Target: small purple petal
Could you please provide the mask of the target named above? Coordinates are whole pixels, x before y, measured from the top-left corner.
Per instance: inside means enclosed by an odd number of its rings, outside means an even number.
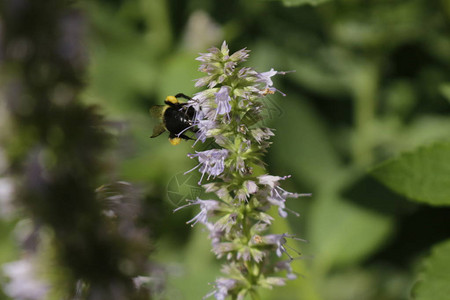
[[[200,185],[204,175],[206,172],[208,175],[208,180],[211,176],[215,177],[221,174],[224,170],[224,161],[228,155],[228,150],[224,149],[213,149],[200,152],[196,152],[196,154],[188,154],[188,157],[192,158],[197,157],[199,161],[198,165],[189,171],[185,172],[185,174],[199,167],[200,166],[199,171],[203,174],[199,182]]]
[[[222,115],[227,114],[231,111],[231,106],[229,102],[231,101],[231,97],[229,95],[230,87],[226,86],[222,86],[219,91],[215,94],[215,101],[217,105],[216,114]]]

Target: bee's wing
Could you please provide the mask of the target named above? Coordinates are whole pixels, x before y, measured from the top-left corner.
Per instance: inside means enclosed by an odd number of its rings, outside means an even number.
[[[167,105],[155,105],[150,108],[150,115],[154,118],[162,119],[166,106]]]
[[[153,138],[158,136],[163,133],[166,129],[163,123],[161,123],[157,125],[153,128],[153,132],[151,138]]]
[[[160,123],[156,125],[155,126],[153,129],[153,133],[151,137],[152,138],[156,137],[163,133],[166,129],[163,123],[163,115],[166,108],[166,106],[164,105],[155,105],[150,108],[150,115],[154,118],[156,118],[160,120]]]

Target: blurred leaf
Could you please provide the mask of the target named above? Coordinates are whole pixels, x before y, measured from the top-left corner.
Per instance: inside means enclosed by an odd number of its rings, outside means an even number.
[[[376,134],[377,144],[377,152],[380,161],[396,156],[406,151],[410,151],[422,145],[430,144],[445,140],[449,140],[450,120],[448,117],[440,115],[422,115],[415,117],[406,127],[399,118],[400,113],[393,114],[375,123],[372,134]]]
[[[330,0],[282,0],[284,5],[287,6],[296,6],[308,4],[311,5],[317,5],[328,1]]]
[[[148,42],[143,35],[138,33],[126,18],[100,5],[90,5],[89,8],[92,25],[92,30],[90,40],[90,47],[89,84],[84,94],[84,99],[91,103],[100,103],[107,114],[122,116],[137,106],[136,97],[149,94],[157,83],[158,73],[158,54],[153,45]]]
[[[386,264],[377,264],[373,265],[366,265],[362,267],[347,268],[331,274],[326,279],[322,287],[323,294],[325,299],[340,300],[358,299],[371,300],[408,300],[404,292],[410,288],[410,279],[406,272]]]
[[[445,84],[441,86],[441,92],[444,97],[450,102],[450,83],[446,84]]]
[[[386,244],[376,253],[376,257],[370,260],[371,263],[379,264],[380,262],[403,268],[408,265],[415,265],[418,257],[421,257],[428,252],[431,246],[441,241],[450,237],[450,226],[448,226],[448,217],[450,214],[450,207],[436,207],[409,201],[411,207],[407,213],[397,215],[395,219],[395,231],[393,235]]]
[[[176,147],[172,146],[168,141],[166,136],[159,138],[152,139],[148,138],[149,129],[147,132],[142,131],[142,135],[147,141],[147,150],[138,151],[138,154],[134,155],[123,162],[121,168],[121,175],[123,179],[131,181],[150,181],[158,184],[162,187],[166,188],[172,177],[181,172],[184,172],[192,168],[192,161],[187,159],[186,155],[189,151],[189,144],[188,142]]]
[[[407,80],[403,79],[395,80],[388,82],[384,92],[386,95],[386,110],[391,113],[398,117],[407,115],[413,109],[416,104],[417,106],[418,96],[416,93],[415,88],[413,83]]]
[[[448,299],[450,294],[450,240],[446,240],[433,248],[431,256],[426,259],[425,264],[425,269],[421,276],[421,280],[413,287],[413,299],[422,300],[427,300],[431,299],[435,300]]]
[[[389,4],[379,1],[366,5],[364,8],[356,6],[356,10],[351,13],[345,13],[337,14],[338,17],[331,28],[332,37],[336,39],[339,45],[344,45],[366,49],[376,49],[379,54],[389,51],[400,45],[410,42],[424,35],[430,30],[427,26],[424,13],[425,8],[422,1],[402,1],[389,3]],[[354,57],[361,57],[359,55]]]
[[[424,202],[433,205],[450,205],[450,142],[443,142],[424,147],[419,148],[411,152],[405,153],[399,157],[384,162],[371,171],[376,178],[395,191],[410,198],[419,202]]]
[[[288,76],[296,81],[301,85],[306,87],[321,95],[338,97],[337,96],[349,95],[349,74],[353,73],[355,62],[355,58],[350,56],[344,51],[337,49],[330,51],[324,48],[317,50],[306,57],[286,56],[288,67],[296,71]]]
[[[213,286],[207,282],[213,282],[219,275],[219,264],[212,253],[211,248],[210,241],[207,237],[207,233],[201,224],[195,228],[185,253],[183,254],[184,258],[182,262],[185,274],[182,278],[178,278],[174,283],[183,295],[189,295],[189,299],[200,299],[213,289]],[[193,212],[197,214],[198,210]]]
[[[248,47],[248,49],[252,49],[251,54],[248,60],[248,65],[254,66],[254,68],[259,72],[269,71],[271,67],[282,65],[283,56],[280,56],[280,49],[270,41],[266,40],[262,40],[257,43]],[[284,77],[279,75],[272,78],[276,81]],[[288,73],[288,76],[292,75],[292,73]],[[277,84],[274,85],[277,86]]]
[[[14,222],[7,222],[0,219],[0,237],[2,237],[0,245],[0,265],[9,261],[11,261],[17,258],[19,253],[18,248],[13,238],[11,238],[13,234],[14,226],[17,224]],[[2,238],[4,237],[9,237],[9,238]]]
[[[194,83],[194,79],[202,77],[204,75],[197,71],[199,63],[195,59],[198,55],[188,52],[179,52],[169,58],[163,66],[163,69],[158,78],[157,93],[160,100],[159,104],[163,104],[165,97],[169,95],[173,95],[179,93],[183,93],[191,97],[195,91]]]
[[[289,170],[295,180],[314,186],[318,191],[313,197],[312,210],[308,216],[310,233],[307,237],[316,250],[315,255],[316,268],[321,271],[326,271],[333,266],[355,263],[366,257],[381,245],[391,232],[392,224],[392,218],[342,200],[338,195],[341,185],[348,180],[348,174],[344,173],[338,156],[330,144],[330,138],[321,120],[306,101],[286,101],[279,102],[284,116],[278,119],[271,158],[274,162],[276,167]]]
[[[378,181],[368,174],[365,174],[343,190],[343,196],[355,204],[379,213],[387,215],[396,215],[396,216],[410,212],[416,205],[407,200],[403,197],[389,189]]]
[[[303,275],[295,280],[288,280],[286,285],[272,290],[261,290],[262,299],[275,299],[280,300],[297,299],[320,300],[322,299],[313,278],[310,273],[310,269],[305,261],[301,259],[294,261],[291,265],[295,273]],[[275,218],[271,230],[272,233],[278,234],[282,232],[295,233],[294,226],[289,226],[294,224],[287,221],[288,219],[280,217],[276,209],[272,207],[270,214]],[[288,246],[304,253],[305,248],[308,248],[305,244],[290,238],[288,241]],[[301,255],[300,258],[304,258]]]
[[[413,149],[422,145],[429,144],[447,139],[449,138],[450,124],[450,120],[447,116],[427,115],[419,116],[406,127],[405,126],[402,133],[395,138],[397,139],[390,142],[394,145],[399,143],[399,147],[404,150]]]
[[[310,212],[310,233],[308,237],[316,249],[315,258],[315,268],[319,275],[328,271],[331,267],[353,264],[361,261],[380,247],[390,234],[393,226],[393,222],[392,218],[358,206],[338,197],[335,191],[328,191],[320,195],[316,195],[314,204]]]
[[[327,182],[335,182],[340,170],[340,162],[336,152],[331,145],[329,136],[323,122],[317,114],[304,99],[298,98],[296,99],[289,97],[276,99],[277,105],[279,105],[282,112],[282,116],[276,120],[275,129],[276,129],[271,159],[278,165],[292,174],[295,180],[314,186],[322,185]]]

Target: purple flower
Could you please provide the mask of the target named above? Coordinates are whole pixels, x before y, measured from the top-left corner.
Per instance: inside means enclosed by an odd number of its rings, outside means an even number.
[[[271,69],[271,70],[266,72],[260,73],[258,75],[259,81],[265,83],[265,88],[269,88],[269,87],[273,86],[273,81],[272,83],[271,77],[279,73],[272,68]]]
[[[204,109],[204,105],[208,104],[208,103],[210,99],[214,99],[216,89],[209,89],[211,90],[206,90],[195,94],[192,98],[192,99],[188,101],[189,105],[193,107],[197,112]]]
[[[216,75],[210,75],[203,77],[196,80],[195,87],[200,87],[204,86],[208,84],[208,86],[209,86],[211,81],[215,76]],[[210,87],[211,89],[213,86]]]
[[[8,178],[1,178],[0,181],[0,219],[5,218],[3,219],[7,219],[14,216],[15,208],[14,210],[13,199],[14,187],[12,179]],[[0,151],[0,165],[2,162],[2,154]]]
[[[276,253],[279,257],[284,253],[285,253],[291,258],[287,252],[286,248],[284,246],[285,242],[286,244],[286,240],[285,238],[286,234],[269,234],[271,235],[267,235],[262,238],[264,244],[274,245],[278,248],[276,248]]]
[[[231,110],[231,106],[229,102],[231,101],[231,97],[229,96],[230,88],[231,87],[226,86],[222,86],[219,91],[215,94],[215,101],[217,105],[216,112],[216,117],[218,113],[219,114],[222,115],[227,114],[227,115],[229,119],[229,113]]]
[[[251,130],[252,134],[256,141],[260,144],[265,140],[267,140],[272,136],[274,136],[274,133],[268,128],[256,128]]]
[[[287,198],[297,198],[303,196],[309,196],[312,194],[300,194],[288,192],[280,187],[279,186],[279,181],[290,177],[290,175],[283,177],[268,175],[263,175],[258,177],[260,184],[267,185],[269,188],[269,194],[267,197],[268,202],[279,207],[278,210],[280,216],[285,218],[287,215],[286,209],[297,216],[299,216],[298,213],[286,208],[285,203]]]
[[[223,56],[222,60],[226,61],[227,60],[229,59],[229,49],[227,44],[226,41],[222,41],[224,42],[222,43],[220,51]]]
[[[287,242],[285,236],[286,238],[287,234],[271,234],[263,237],[263,241],[265,244],[269,244],[274,245],[278,248],[276,248],[276,253],[279,257],[283,254],[281,253],[286,253],[291,260],[292,258],[288,253],[285,247],[284,246]]]
[[[253,194],[257,192],[258,188],[258,187],[254,181],[249,180],[244,182],[245,186],[245,187],[247,191],[249,194]]]
[[[280,74],[284,75],[285,74],[292,71],[285,72],[287,71],[275,71],[272,67],[271,70],[266,72],[260,73],[257,74],[258,81],[261,82],[265,85],[261,92],[260,92],[262,96],[264,96],[268,94],[273,94],[278,91],[280,93],[284,96],[286,96],[287,95],[283,93],[277,89],[273,87],[273,82],[271,78],[275,75]]]
[[[200,120],[206,119],[215,120],[217,114],[216,109],[215,99],[218,89],[217,87],[212,89],[208,89],[204,91],[198,93],[194,95],[192,99],[188,101],[189,105],[193,107],[197,113],[195,120],[197,122]]]
[[[223,76],[223,79],[225,79],[225,77],[224,75],[229,76],[231,76],[237,64],[238,63],[233,61],[229,61],[224,65],[223,72],[225,74],[221,75]],[[221,83],[220,81],[219,83]],[[222,81],[223,83],[223,80]]]
[[[276,263],[274,268],[276,273],[282,270],[286,270],[287,272],[287,273],[286,277],[291,280],[293,280],[297,278],[297,275],[295,274],[291,265],[291,260],[283,260],[285,261],[280,261]]]
[[[230,56],[230,60],[233,61],[238,62],[242,62],[246,61],[249,56],[249,54],[250,50],[248,50],[245,48],[242,49],[235,52]]]
[[[287,241],[286,238],[289,238],[305,242],[307,242],[308,241],[295,237],[295,236],[286,233],[282,234],[271,234],[263,236],[260,240],[260,244],[271,245],[276,246],[276,254],[280,257],[284,252],[291,259],[289,260],[294,260],[291,256],[287,251],[286,247],[300,255],[301,253],[295,249],[286,245]]]
[[[267,185],[272,189],[278,186],[280,180],[284,180],[290,177],[290,175],[282,177],[278,176],[268,175],[262,175],[258,177],[260,184]]]
[[[218,230],[223,231],[228,234],[236,224],[237,220],[237,215],[236,213],[231,211],[232,212],[228,213],[219,219],[214,225]]]
[[[218,258],[226,257],[228,261],[222,270],[228,278],[220,278],[215,281],[214,288],[205,298],[212,297],[218,300],[233,299],[242,300],[259,287],[270,287],[285,284],[286,278],[269,276],[273,273],[286,270],[288,279],[293,279],[295,275],[288,261],[272,263],[274,254],[281,256],[285,254],[292,260],[294,255],[289,254],[300,253],[289,246],[286,239],[295,237],[287,234],[264,234],[274,219],[267,212],[272,206],[276,206],[280,216],[287,217],[286,199],[307,195],[288,192],[280,187],[280,182],[290,176],[283,177],[267,175],[258,176],[253,170],[254,165],[264,167],[261,158],[270,144],[270,139],[274,134],[270,129],[261,127],[258,123],[264,119],[263,110],[266,106],[260,98],[279,91],[273,86],[272,76],[285,73],[273,69],[260,73],[251,68],[238,66],[247,59],[249,51],[244,48],[231,54],[227,44],[224,41],[220,48],[211,48],[208,53],[203,53],[197,58],[201,63],[199,71],[204,72],[204,77],[197,80],[196,87],[208,87],[196,95],[187,103],[197,111],[192,124],[196,129],[195,133],[197,138],[194,144],[213,138],[218,146],[214,149],[192,153],[187,156],[198,159],[198,164],[184,174],[197,169],[202,174],[198,184],[201,184],[204,177],[220,177],[216,182],[204,184],[205,192],[214,192],[220,200],[195,200],[184,206],[200,205],[200,212],[187,222],[193,226],[198,223],[204,224],[208,230],[213,252]]]
[[[200,205],[200,212],[193,218],[187,222],[186,221],[187,224],[192,223],[192,227],[197,223],[199,222],[203,224],[207,224],[208,222],[208,217],[214,215],[214,213],[221,210],[222,206],[221,202],[214,200],[202,200],[198,198],[196,199],[198,200],[190,200],[189,203],[174,210],[174,212],[175,212],[186,207],[194,205]]]
[[[270,203],[279,207],[278,210],[280,216],[284,218],[288,217],[287,216],[287,212],[285,210],[286,208],[285,203],[287,198],[295,198],[299,197],[299,194],[295,193],[288,192],[278,186],[270,191],[270,195],[266,198]],[[288,211],[290,211],[297,216],[301,216],[298,213],[291,210]]]
[[[284,278],[276,277],[267,277],[262,281],[266,282],[263,284],[270,286],[270,287],[277,286],[282,286],[286,284],[286,280]]]
[[[225,278],[220,278],[216,280],[215,285],[215,290],[205,296],[203,299],[206,299],[214,295],[216,299],[217,300],[225,300],[228,295],[229,290],[231,290],[235,287],[237,282],[235,279]]]
[[[219,245],[220,241],[224,234],[224,231],[219,228],[214,224],[210,222],[207,222],[203,224],[206,226],[209,231],[209,237],[211,241],[213,248]]]
[[[197,126],[198,130],[196,133],[197,139],[194,145],[200,140],[203,144],[206,140],[206,138],[210,137],[209,132],[211,130],[216,129],[217,125],[215,121],[207,119],[199,119],[195,121],[195,125]],[[201,118],[203,114],[201,114],[203,113],[199,114],[199,118]]]
[[[241,245],[231,242],[221,242],[223,243],[218,243],[214,245],[213,246],[213,252],[216,254],[217,258],[220,258],[226,254],[227,254],[227,259],[231,259],[233,255],[233,251],[234,251],[238,250],[241,246]]]
[[[36,264],[34,260],[29,258],[7,263],[3,265],[3,271],[6,276],[10,278],[10,281],[4,285],[4,290],[5,294],[15,299],[25,299],[34,300],[45,299],[48,293],[50,286],[38,276]]]
[[[228,150],[224,149],[213,149],[200,152],[196,152],[196,154],[188,154],[188,157],[192,158],[197,157],[199,161],[198,165],[192,169],[184,173],[185,174],[199,167],[200,167],[199,171],[203,174],[202,175],[198,184],[200,185],[205,173],[209,174],[207,180],[211,176],[215,177],[221,174],[224,170],[224,161],[228,154]]]
[[[220,51],[217,47],[213,47],[207,50],[209,51],[206,53],[200,53],[200,56],[196,58],[196,60],[201,62],[205,62],[205,63],[213,61],[218,56],[216,56],[219,51]]]
[[[237,75],[239,79],[240,78],[245,79],[245,78],[257,76],[260,73],[257,73],[254,69],[247,67],[244,67],[240,68]]]
[[[254,194],[258,191],[258,187],[256,183],[255,182],[251,180],[246,180],[248,181],[245,181],[242,187],[242,188],[237,191],[236,196],[240,201],[247,201],[250,196],[250,194]]]
[[[213,182],[213,183],[204,184],[203,186],[205,190],[206,193],[214,192],[219,198],[227,202],[231,201],[232,197],[230,196],[229,192],[226,187],[217,182]]]

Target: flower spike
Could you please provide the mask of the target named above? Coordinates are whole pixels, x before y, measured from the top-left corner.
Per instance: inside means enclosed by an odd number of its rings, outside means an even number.
[[[198,205],[200,209],[199,213],[186,223],[193,225],[199,223],[203,224],[209,232],[213,253],[219,258],[226,258],[226,263],[221,271],[226,275],[217,279],[213,285],[215,289],[203,298],[214,297],[219,300],[229,297],[242,300],[248,295],[255,297],[259,288],[283,285],[288,280],[297,278],[290,264],[301,254],[298,250],[287,244],[289,239],[302,240],[288,233],[278,234],[265,234],[274,220],[269,214],[270,207],[276,207],[280,216],[287,217],[288,212],[301,216],[286,206],[287,199],[303,197],[311,195],[288,192],[281,187],[281,183],[292,176],[257,175],[265,168],[262,158],[270,144],[270,138],[274,135],[274,131],[262,125],[264,105],[261,99],[267,95],[281,92],[274,87],[272,78],[276,75],[284,75],[289,72],[276,71],[272,67],[269,71],[260,73],[249,67],[239,66],[249,57],[249,50],[243,49],[231,54],[227,43],[223,42],[220,48],[212,47],[208,52],[200,54],[197,60],[201,63],[199,69],[205,76],[196,81],[195,87],[207,87],[189,100],[188,105],[196,110],[193,124],[196,128],[197,139],[194,144],[214,141],[215,148],[188,154],[189,158],[198,160],[198,164],[185,174],[197,169],[201,174],[199,185],[205,180],[216,179],[203,185],[206,191],[214,193],[221,200],[190,200],[188,204],[176,209],[176,211],[188,206]],[[280,272],[286,272],[285,278],[273,275]],[[273,260],[284,255],[288,256],[288,260]],[[258,168],[258,173],[254,172],[253,168]]]

